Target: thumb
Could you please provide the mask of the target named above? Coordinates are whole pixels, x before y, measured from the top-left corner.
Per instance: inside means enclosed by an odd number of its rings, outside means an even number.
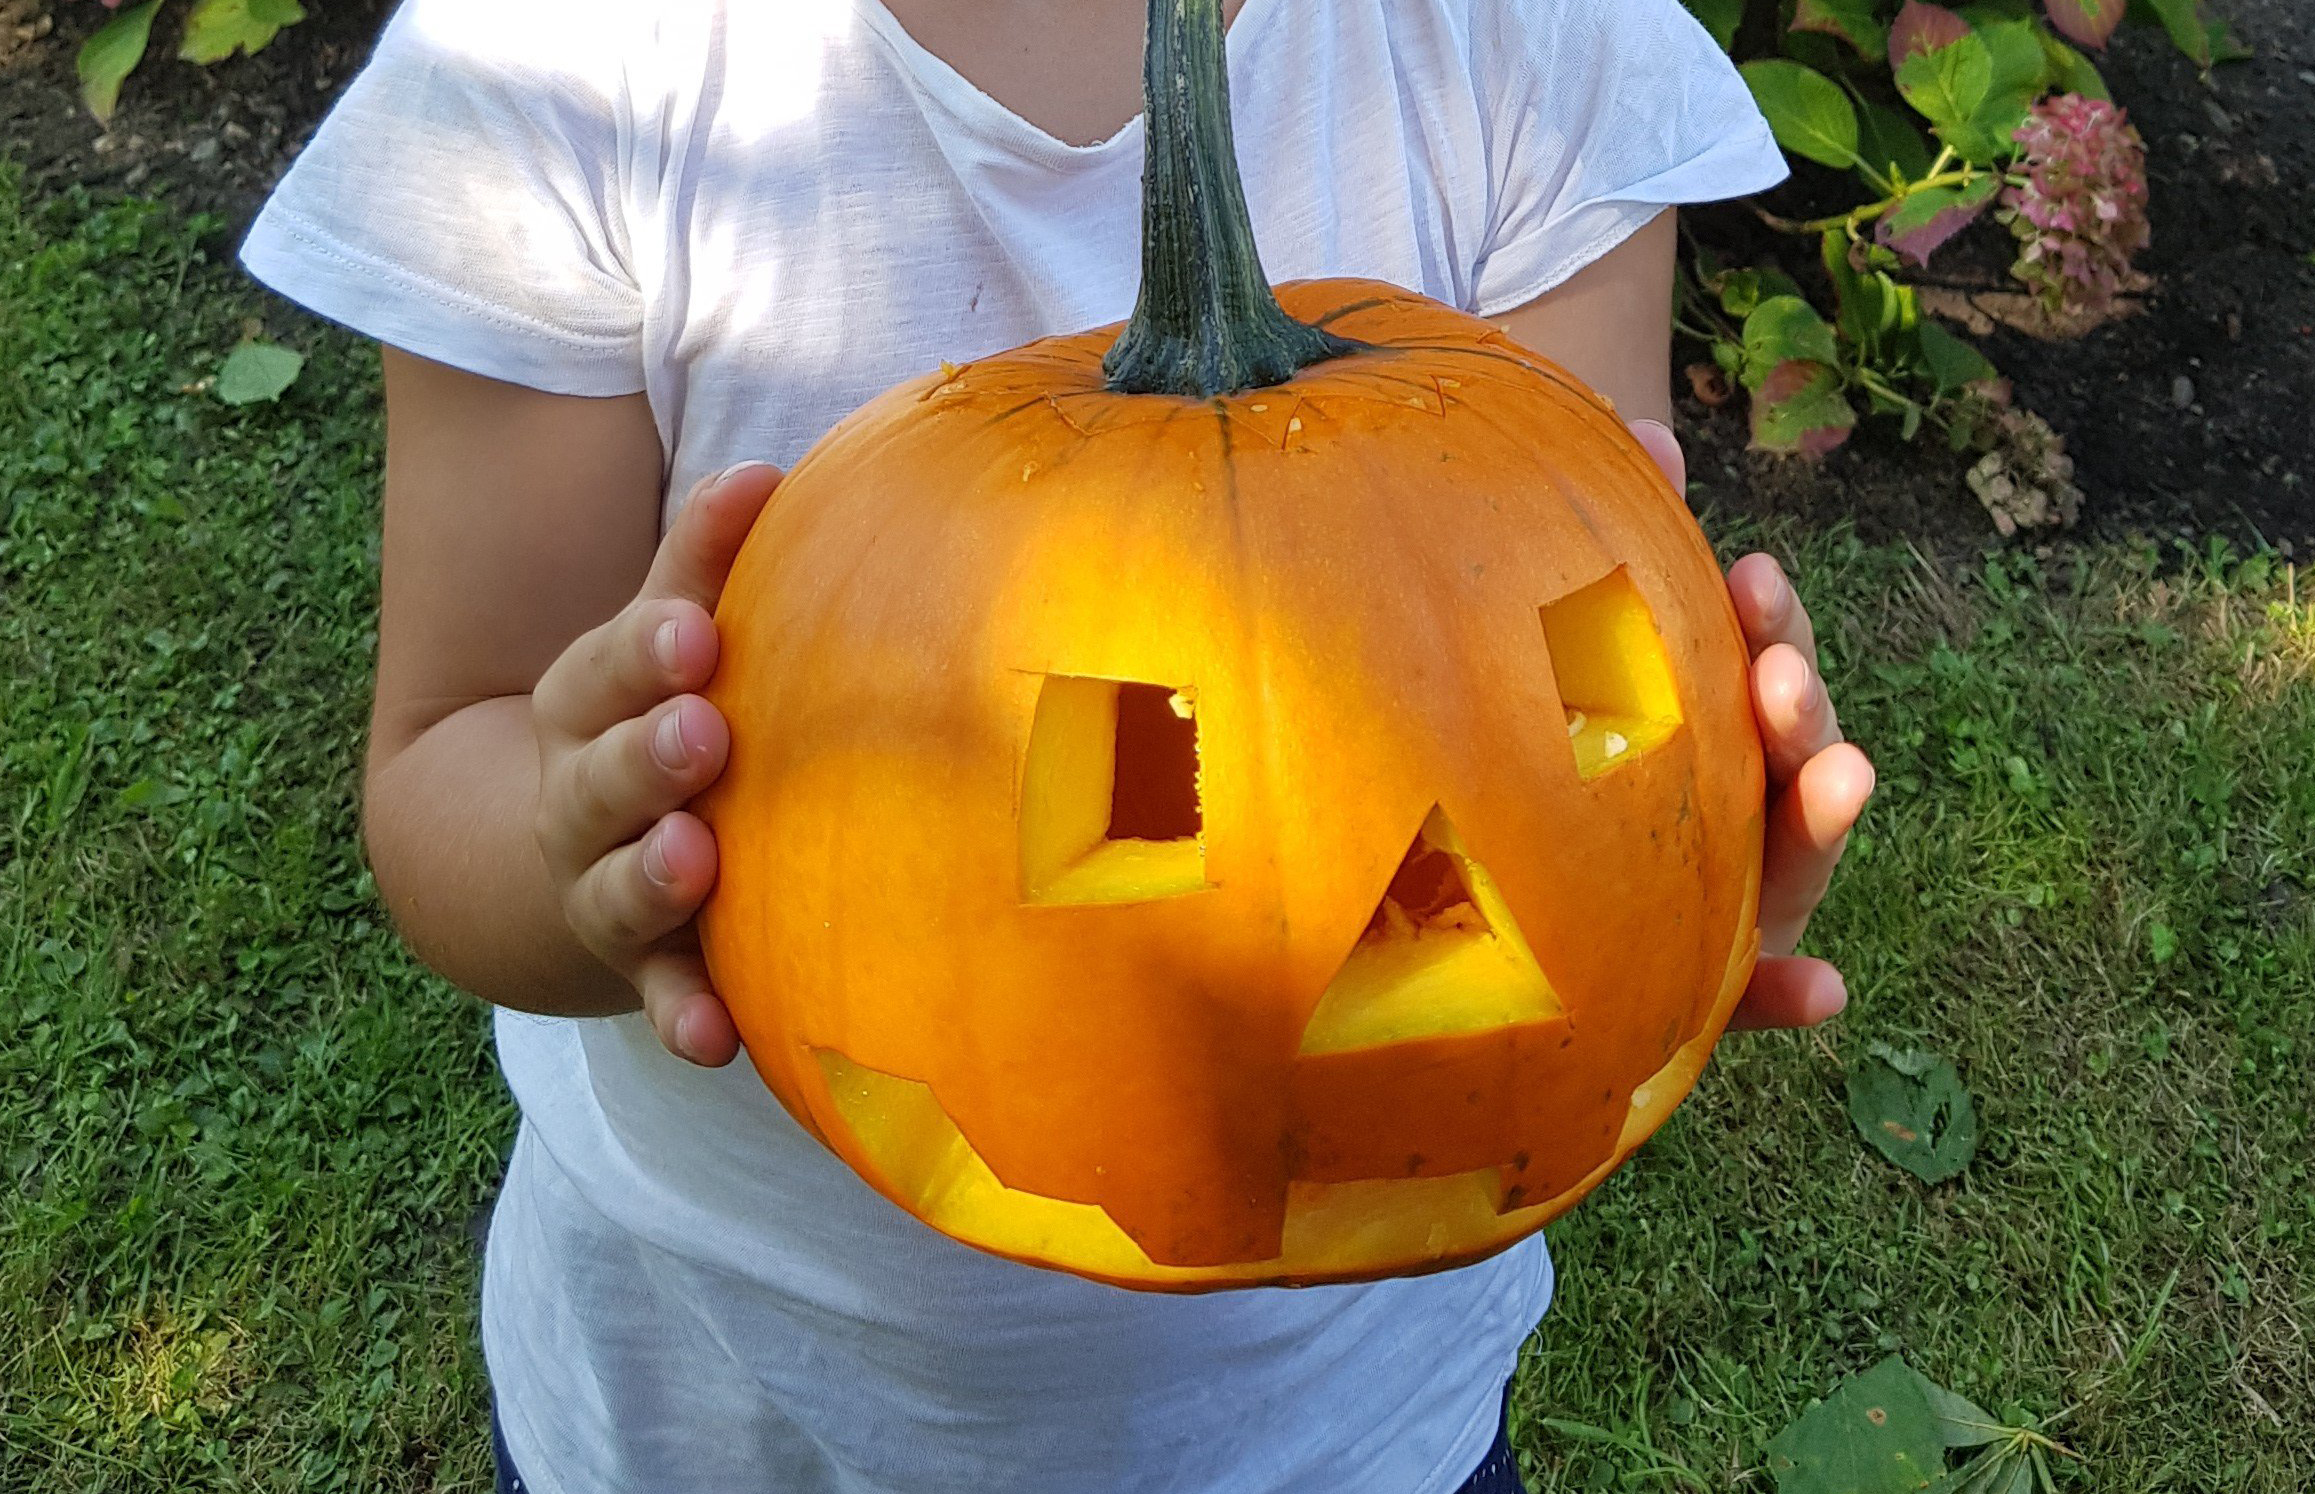
[[[744,540],[784,475],[770,463],[750,462],[735,466],[696,485],[662,540],[638,600],[689,600],[712,613]]]
[[[1665,474],[1675,491],[1684,493],[1686,486],[1686,463],[1683,451],[1674,433],[1664,423],[1651,419],[1640,419],[1629,424],[1633,435]]]

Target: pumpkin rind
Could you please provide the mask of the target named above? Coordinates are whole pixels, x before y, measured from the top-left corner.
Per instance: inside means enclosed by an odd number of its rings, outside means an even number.
[[[1446,1267],[1495,1252],[1563,1212],[1634,1149],[1688,1090],[1744,987],[1754,956],[1764,786],[1741,639],[1715,560],[1682,501],[1602,400],[1486,323],[1377,282],[1317,281],[1280,288],[1292,316],[1364,346],[1274,386],[1210,398],[1111,393],[1101,367],[1116,328],[1048,340],[896,388],[841,424],[792,471],[739,558],[718,613],[724,656],[709,694],[732,724],[730,766],[700,808],[717,834],[723,869],[700,926],[711,971],[762,1075],[792,1113],[892,1201],[972,1245],[1124,1285],[1171,1290],[1348,1280]],[[1104,686],[1159,687],[1196,726],[1196,843],[1119,840],[1078,853],[1098,810],[1055,810],[1059,852],[1024,846],[1024,794],[1091,793],[1081,761],[1030,762],[1043,694],[1063,753]],[[1304,1052],[1312,1015],[1372,927],[1464,957],[1527,952],[1547,991],[1502,964],[1508,1024]],[[1434,929],[1384,909],[1386,888],[1430,833],[1483,882]],[[1559,675],[1636,713],[1571,720]]]

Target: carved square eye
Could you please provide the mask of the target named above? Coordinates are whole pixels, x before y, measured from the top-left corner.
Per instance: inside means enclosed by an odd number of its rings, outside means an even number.
[[[1143,901],[1202,890],[1206,883],[1197,717],[1189,691],[1159,684],[1057,675],[1046,677],[1036,705],[1022,781],[1019,824],[1023,895],[1032,904],[1087,904]]]
[[[1622,566],[1602,578],[1539,609],[1579,774],[1585,782],[1632,762],[1676,733],[1682,720],[1676,685],[1652,612]]]

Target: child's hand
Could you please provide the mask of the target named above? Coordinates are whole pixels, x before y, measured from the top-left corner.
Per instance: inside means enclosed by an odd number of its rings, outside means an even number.
[[[577,639],[550,667],[533,692],[532,706],[542,759],[536,831],[566,917],[586,950],[633,984],[661,1041],[676,1055],[710,1067],[729,1063],[740,1047],[735,1025],[709,983],[691,921],[715,881],[718,853],[709,829],[681,807],[721,775],[730,743],[727,725],[714,707],[695,693],[713,673],[719,650],[712,612],[743,539],[782,476],[768,464],[738,467],[700,484],[666,535],[638,596],[614,618]]]
[[[1727,581],[1752,658],[1752,693],[1765,750],[1770,801],[1760,913],[1763,953],[1731,1025],[1738,1028],[1814,1026],[1837,1014],[1846,1004],[1845,982],[1830,962],[1793,955],[1809,919],[1825,894],[1852,827],[1874,787],[1874,770],[1862,751],[1842,739],[1833,705],[1820,674],[1812,623],[1777,561],[1757,552],[1732,565]],[[1632,432],[1679,490],[1685,490],[1685,458],[1672,431],[1657,420],[1632,421]]]
[[[1729,588],[1752,656],[1752,693],[1766,755],[1769,803],[1760,916],[1763,952],[1732,1025],[1739,1028],[1813,1026],[1837,1014],[1847,1002],[1845,983],[1829,961],[1793,955],[1811,915],[1824,896],[1852,827],[1875,786],[1874,768],[1863,752],[1842,739],[1834,708],[1819,670],[1812,622],[1776,560],[1757,552],[1741,559],[1728,571]]]

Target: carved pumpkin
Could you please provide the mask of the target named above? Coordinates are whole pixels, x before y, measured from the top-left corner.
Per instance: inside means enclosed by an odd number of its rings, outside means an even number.
[[[1379,282],[1263,284],[1229,151],[1216,0],[1153,2],[1150,123],[1149,222],[1142,302],[1129,326],[1052,339],[896,388],[840,425],[795,467],[741,554],[718,613],[724,656],[710,693],[733,728],[729,770],[701,806],[721,845],[722,875],[700,923],[711,972],[762,1076],[798,1120],[900,1207],[972,1246],[1130,1286],[1171,1290],[1360,1279],[1443,1268],[1494,1253],[1564,1211],[1631,1153],[1691,1088],[1755,959],[1763,784],[1741,638],[1713,555],[1681,501],[1604,401],[1488,324]]]

